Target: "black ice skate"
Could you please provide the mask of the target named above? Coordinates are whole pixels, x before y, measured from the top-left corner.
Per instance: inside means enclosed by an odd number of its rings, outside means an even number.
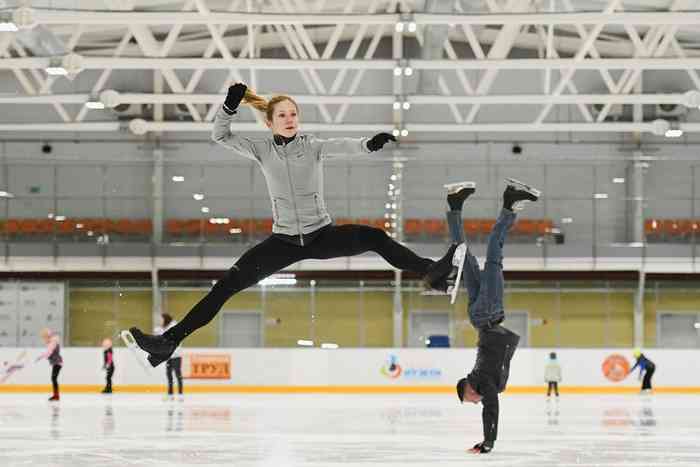
[[[476,191],[476,183],[469,181],[447,184],[443,185],[447,190],[447,202],[451,210],[460,210],[465,200]]]
[[[503,196],[504,200],[504,208],[513,211],[519,211],[523,209],[527,203],[537,201],[541,195],[542,192],[522,182],[511,178],[506,178],[507,185],[508,184]]]
[[[154,367],[169,359],[172,354],[177,348],[177,344],[169,340],[163,336],[146,335],[134,326],[127,331],[123,331],[119,334],[127,347],[132,351],[144,368],[148,371],[146,367],[142,362],[142,356],[136,351],[139,349],[147,353],[147,360],[150,365]]]
[[[450,246],[450,247],[443,257],[429,266],[427,272],[423,278],[424,287],[429,290],[447,293],[448,287],[448,280],[454,271],[453,259],[456,251],[460,245],[455,243]]]
[[[453,304],[455,303],[457,295],[459,291],[459,287],[463,272],[467,254],[467,247],[466,243],[461,243],[455,251],[452,262],[453,266],[457,268],[457,271],[454,283],[448,291],[450,294],[450,303]]]

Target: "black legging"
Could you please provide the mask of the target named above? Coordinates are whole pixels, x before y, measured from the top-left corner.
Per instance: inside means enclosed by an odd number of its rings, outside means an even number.
[[[559,383],[551,381],[553,382],[548,382],[548,385],[547,396],[550,396],[551,394],[552,389],[554,389],[555,393],[555,394],[558,398],[559,394],[558,388],[558,384]]]
[[[106,372],[106,382],[105,391],[112,391],[112,378],[115,370],[115,366],[108,366]]]
[[[63,366],[59,365],[52,365],[51,379],[53,388],[53,392],[54,396],[60,395],[59,394],[58,376]]]
[[[643,378],[641,390],[650,390],[652,389],[651,380],[653,375],[655,371],[655,367],[646,368]]]
[[[164,334],[168,339],[178,343],[191,333],[210,322],[230,297],[289,265],[305,259],[326,259],[353,256],[372,251],[377,253],[395,268],[414,272],[424,275],[433,261],[427,258],[420,257],[407,248],[390,238],[383,230],[368,226],[348,224],[339,226],[331,225],[322,228],[314,239],[304,246],[298,246],[272,235],[243,254],[236,263],[190,311],[180,322]]]
[[[166,372],[168,383],[168,394],[171,395],[173,394],[173,372],[177,380],[178,386],[178,393],[181,394],[183,393],[183,384],[181,370],[181,364],[182,360],[181,357],[176,357],[168,360],[166,364]]]

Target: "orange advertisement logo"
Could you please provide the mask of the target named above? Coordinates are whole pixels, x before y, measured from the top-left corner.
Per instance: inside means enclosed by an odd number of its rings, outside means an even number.
[[[623,381],[629,372],[630,366],[628,360],[623,356],[619,354],[612,354],[605,359],[602,364],[602,372],[607,379],[614,382]]]
[[[190,379],[230,379],[231,375],[231,362],[230,355],[226,354],[189,354],[189,374],[186,376]]]

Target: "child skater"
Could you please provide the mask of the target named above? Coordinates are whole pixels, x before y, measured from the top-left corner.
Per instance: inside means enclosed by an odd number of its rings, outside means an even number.
[[[557,359],[557,355],[554,351],[549,354],[549,360],[545,367],[545,381],[548,385],[547,393],[547,397],[550,398],[552,390],[554,390],[557,400],[559,396],[558,385],[562,379],[562,375],[561,368]]]
[[[114,361],[113,356],[113,344],[110,338],[105,338],[102,343],[103,353],[103,369],[106,373],[106,383],[105,387],[102,391],[103,394],[112,394],[112,379],[115,369]]]
[[[60,348],[59,335],[47,328],[41,330],[40,335],[46,347],[46,351],[39,356],[36,360],[37,362],[43,359],[47,359],[52,368],[51,373],[51,378],[53,390],[53,395],[49,399],[49,401],[60,401],[59,390],[58,377],[63,365],[63,360],[60,354]]]

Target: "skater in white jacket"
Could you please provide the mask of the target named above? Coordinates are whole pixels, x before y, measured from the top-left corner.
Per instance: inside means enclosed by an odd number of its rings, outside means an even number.
[[[549,354],[549,360],[545,367],[544,381],[548,384],[547,397],[550,397],[553,389],[556,397],[559,398],[559,392],[558,385],[562,380],[562,373],[560,365],[557,359],[557,355],[554,351]]]

